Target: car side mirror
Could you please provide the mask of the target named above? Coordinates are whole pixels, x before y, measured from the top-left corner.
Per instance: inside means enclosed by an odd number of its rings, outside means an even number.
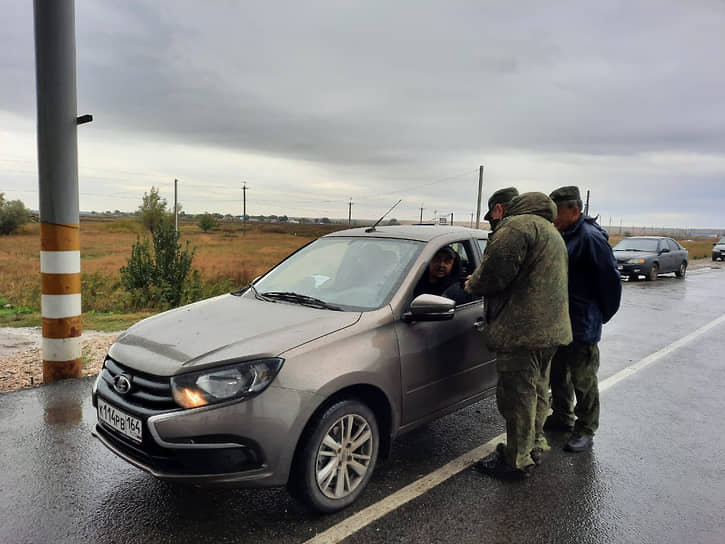
[[[407,322],[420,321],[440,321],[449,320],[454,317],[456,304],[454,300],[440,296],[428,294],[421,294],[412,301],[410,307],[410,311],[401,316],[402,320]]]
[[[671,251],[667,248],[664,248],[660,250],[660,254],[662,254],[670,252]]]

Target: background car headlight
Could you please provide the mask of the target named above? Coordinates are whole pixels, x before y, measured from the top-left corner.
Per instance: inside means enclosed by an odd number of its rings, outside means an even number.
[[[627,264],[643,264],[645,263],[645,259],[641,258],[632,258],[634,259],[629,259],[627,262]]]
[[[174,398],[177,404],[185,408],[192,408],[239,398],[256,394],[264,390],[273,380],[282,366],[284,360],[280,358],[270,358],[261,360],[249,361],[212,369],[180,375],[171,378],[171,385]]]

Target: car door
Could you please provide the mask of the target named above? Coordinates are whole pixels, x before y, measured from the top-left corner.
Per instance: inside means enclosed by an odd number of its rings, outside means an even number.
[[[670,247],[672,258],[672,271],[678,271],[682,262],[687,260],[686,257],[686,253],[684,250],[675,240],[668,238],[667,241],[669,249]]]
[[[660,250],[660,272],[665,273],[673,271],[678,267],[674,264],[677,258],[677,254],[673,250],[669,243],[668,239],[664,238],[660,240],[659,252]]]
[[[402,396],[402,426],[410,425],[470,400],[493,389],[496,383],[495,355],[486,348],[482,335],[483,319],[483,303],[481,298],[476,299],[457,304],[453,318],[446,321],[420,322],[406,322],[399,319],[395,324],[400,349]],[[478,253],[474,251],[472,239],[462,239],[449,244],[462,258],[464,269],[463,274],[470,274],[479,263]],[[431,249],[431,257],[440,246]]]

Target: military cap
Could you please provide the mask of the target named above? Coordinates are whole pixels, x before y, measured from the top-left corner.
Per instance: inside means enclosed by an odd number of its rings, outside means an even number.
[[[514,187],[508,187],[495,191],[488,201],[488,212],[484,215],[484,220],[490,221],[491,217],[491,211],[496,204],[505,204],[511,201],[515,197],[519,195],[518,190]]]
[[[579,189],[577,186],[565,186],[559,188],[555,190],[549,195],[552,200],[557,204],[564,202],[574,201],[581,200],[581,197]]]

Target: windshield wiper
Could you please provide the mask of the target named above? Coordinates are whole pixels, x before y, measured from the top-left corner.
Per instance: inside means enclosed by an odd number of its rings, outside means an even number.
[[[255,297],[259,300],[270,302],[274,302],[271,298],[267,298],[263,295],[259,293],[255,286],[251,282],[249,285],[240,289],[231,292],[230,294],[236,296],[240,296],[249,290],[251,290]]]
[[[273,291],[263,293],[259,295],[268,299],[280,300],[295,303],[313,307],[338,311],[342,311],[342,308],[328,303],[320,299],[292,292],[281,292]]]

